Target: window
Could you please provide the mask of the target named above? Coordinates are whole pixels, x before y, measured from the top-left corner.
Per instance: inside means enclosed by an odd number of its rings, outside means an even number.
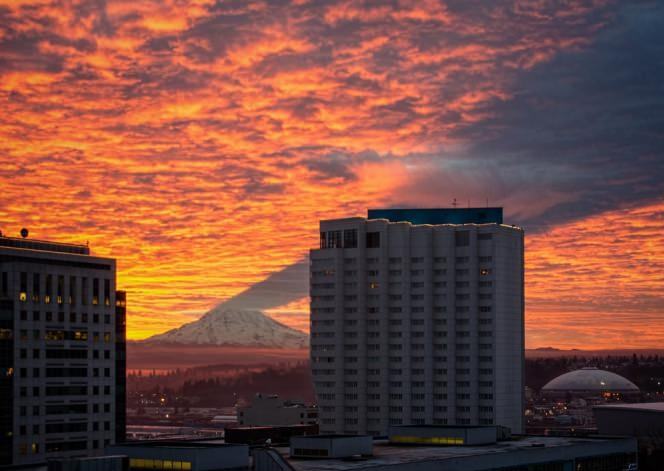
[[[455,246],[459,247],[468,246],[469,246],[470,240],[470,235],[469,231],[456,231],[455,234]]]
[[[45,290],[44,301],[46,304],[50,304],[52,295],[53,295],[53,288],[52,275],[48,274],[46,275],[45,284]]]
[[[99,279],[95,278],[93,280],[93,291],[92,304],[94,305],[98,305],[99,303],[99,291],[100,293]]]
[[[87,305],[88,297],[88,280],[86,277],[82,277],[81,280],[81,304],[83,305]]]
[[[108,279],[104,279],[104,304],[105,306],[109,306],[111,305],[110,298],[110,280]]]
[[[34,303],[39,302],[40,298],[40,275],[37,273],[33,273],[33,278],[32,300]]]
[[[369,248],[376,248],[380,247],[380,233],[378,232],[367,232],[366,235],[366,247]]]
[[[63,304],[64,300],[64,276],[62,275],[58,275],[57,282],[57,291],[56,300],[57,304]]]
[[[27,301],[27,273],[25,272],[21,272],[20,275],[20,286],[19,299],[22,303]]]
[[[74,276],[70,276],[69,283],[69,293],[68,302],[70,305],[74,305],[76,301],[76,277]]]
[[[350,229],[348,230],[344,230],[343,234],[344,236],[344,247],[347,248],[356,248],[357,246],[357,230],[355,229]]]

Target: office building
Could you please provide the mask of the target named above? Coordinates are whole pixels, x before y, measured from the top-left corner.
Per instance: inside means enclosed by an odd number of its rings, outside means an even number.
[[[370,210],[367,218],[352,218],[320,221],[320,248],[311,251],[311,365],[318,402],[321,433],[337,433],[385,435],[390,425],[428,424],[451,425],[502,425],[519,434],[523,431],[524,357],[524,238],[522,229],[502,224],[502,208],[406,210]]]
[[[21,464],[38,463],[54,458],[103,455],[104,447],[124,438],[125,380],[125,363],[124,354],[126,297],[123,292],[116,292],[116,262],[112,259],[92,256],[87,246],[57,243],[0,236],[0,389],[3,399],[0,403],[0,464]]]

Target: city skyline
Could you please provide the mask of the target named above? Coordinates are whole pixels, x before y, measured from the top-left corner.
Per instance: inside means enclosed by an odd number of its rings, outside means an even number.
[[[77,2],[66,8],[42,1],[0,1],[0,95],[6,111],[0,119],[0,231],[14,237],[26,226],[33,238],[78,243],[89,241],[93,254],[118,259],[118,285],[129,292],[128,338],[138,339],[193,321],[213,306],[301,261],[310,248],[316,247],[318,220],[353,215],[365,217],[367,207],[447,207],[456,198],[461,206],[504,206],[507,220],[526,230],[526,347],[654,348],[664,341],[662,286],[664,282],[664,176],[662,168],[664,104],[661,92],[664,7],[654,2],[572,2],[555,6],[506,2],[405,2],[399,6],[342,2],[192,2],[187,9],[177,2]],[[289,326],[308,331],[307,285],[298,299],[266,312]]]

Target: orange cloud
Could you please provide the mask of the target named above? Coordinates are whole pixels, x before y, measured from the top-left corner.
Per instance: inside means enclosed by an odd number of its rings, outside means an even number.
[[[300,258],[315,244],[318,219],[365,213],[366,207],[388,204],[404,194],[421,196],[420,204],[448,203],[448,194],[416,188],[411,184],[441,167],[458,176],[444,181],[475,183],[458,172],[459,155],[475,139],[461,133],[477,123],[500,119],[491,105],[518,97],[517,75],[562,53],[587,47],[612,15],[603,2],[573,2],[561,7],[492,6],[476,11],[426,1],[367,8],[355,2],[295,2],[280,7],[264,2],[107,1],[105,7],[83,0],[67,2],[0,0],[0,100],[4,107],[0,119],[0,220],[3,232],[13,234],[26,225],[35,237],[73,242],[90,241],[93,252],[118,258],[119,285],[129,291],[129,337],[140,338],[177,326]],[[542,189],[542,199],[533,205],[519,188],[504,196],[512,215],[536,216],[568,200],[570,192]],[[528,253],[547,254],[544,261],[528,265],[534,280],[567,273],[545,246],[531,245]],[[532,315],[543,319],[557,304],[536,281],[530,286]],[[301,303],[274,311],[274,316],[305,329]],[[555,343],[553,335],[534,330],[532,344]],[[628,275],[636,284],[645,262],[641,260]],[[561,288],[582,313],[580,298]],[[500,127],[492,123],[485,133],[496,134]],[[551,244],[565,236],[553,231]],[[630,288],[619,292],[628,301]],[[428,165],[417,163],[425,153]],[[599,241],[599,232],[586,237]]]

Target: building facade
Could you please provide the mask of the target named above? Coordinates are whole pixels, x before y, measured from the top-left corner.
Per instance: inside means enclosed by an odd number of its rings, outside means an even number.
[[[63,244],[0,236],[0,388],[3,400],[0,404],[0,464],[22,464],[43,462],[50,458],[103,455],[104,447],[124,438],[125,376],[124,342],[126,297],[123,292],[116,293],[116,260],[91,256],[88,246]]]
[[[524,352],[524,236],[521,228],[503,225],[501,208],[460,210],[378,210],[369,212],[369,217],[320,221],[320,248],[311,251],[311,366],[318,402],[321,433],[361,433],[385,435],[390,425],[425,424],[458,425],[502,425],[519,434],[523,430]]]

